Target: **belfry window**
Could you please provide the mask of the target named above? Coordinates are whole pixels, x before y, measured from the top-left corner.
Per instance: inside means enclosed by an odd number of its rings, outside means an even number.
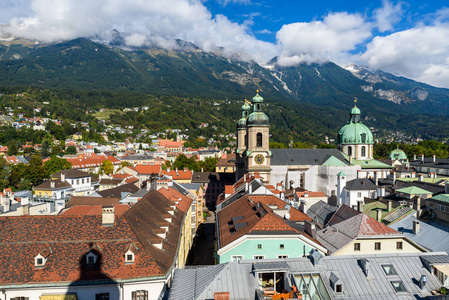
[[[366,141],[366,134],[364,133],[362,134],[361,135],[361,139],[362,143],[365,143]]]
[[[361,156],[364,157],[366,156],[366,148],[367,147],[363,146],[361,148]]]
[[[348,146],[348,156],[352,156],[352,147],[350,146]]]
[[[257,133],[256,139],[257,137],[256,145],[257,147],[261,147],[262,145],[262,133]]]
[[[245,135],[244,140],[244,144],[246,148],[247,146],[247,135]]]

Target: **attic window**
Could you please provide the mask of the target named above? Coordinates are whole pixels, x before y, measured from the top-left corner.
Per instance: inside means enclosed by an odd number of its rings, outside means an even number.
[[[382,265],[382,267],[384,271],[386,274],[387,275],[398,275],[394,267],[390,264],[388,265]]]
[[[35,266],[38,267],[43,267],[45,265],[46,261],[46,259],[40,254],[38,254],[35,258]]]
[[[133,252],[130,250],[128,250],[125,254],[125,263],[127,264],[134,263],[135,256]]]
[[[86,262],[88,265],[92,265],[96,263],[97,259],[97,255],[93,254],[95,253],[89,252],[86,256]]]
[[[392,281],[391,283],[396,292],[407,292],[407,291],[404,286],[402,282],[403,281]]]
[[[343,288],[342,284],[336,284],[335,288],[335,292],[337,293],[341,293],[343,292]]]

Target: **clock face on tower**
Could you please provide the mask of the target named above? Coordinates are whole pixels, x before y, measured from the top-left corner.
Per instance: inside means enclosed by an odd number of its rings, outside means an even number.
[[[261,154],[257,154],[254,158],[255,163],[259,164],[263,164],[263,163],[265,159],[263,155]]]

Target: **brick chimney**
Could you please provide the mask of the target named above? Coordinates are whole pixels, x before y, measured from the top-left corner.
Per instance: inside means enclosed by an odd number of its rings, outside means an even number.
[[[109,205],[107,206],[103,206],[102,209],[102,226],[113,226],[114,224],[115,213],[114,212],[114,207],[113,205]]]
[[[214,300],[230,300],[230,293],[228,292],[215,292],[214,295]]]
[[[311,238],[316,238],[316,228],[315,224],[311,221],[307,220],[305,220],[304,224],[305,226],[304,231],[311,236],[313,237]]]

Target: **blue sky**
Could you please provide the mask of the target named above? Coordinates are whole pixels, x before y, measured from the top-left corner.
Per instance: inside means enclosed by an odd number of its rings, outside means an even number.
[[[351,62],[369,67],[374,70],[382,70],[437,86],[449,88],[449,3],[440,0],[423,2],[414,0],[348,1],[260,0],[141,0],[137,1],[109,0],[4,0],[0,2],[0,23],[9,25],[0,29],[0,38],[7,39],[11,35],[32,39],[42,42],[57,42],[80,37],[94,38],[98,40],[112,40],[111,30],[116,29],[121,33],[127,47],[148,47],[155,46],[175,50],[174,39],[181,39],[194,43],[205,51],[216,51],[221,48],[226,56],[238,56],[245,60],[255,60],[262,65],[277,55],[279,65],[289,66],[305,63],[332,61],[343,67]]]

